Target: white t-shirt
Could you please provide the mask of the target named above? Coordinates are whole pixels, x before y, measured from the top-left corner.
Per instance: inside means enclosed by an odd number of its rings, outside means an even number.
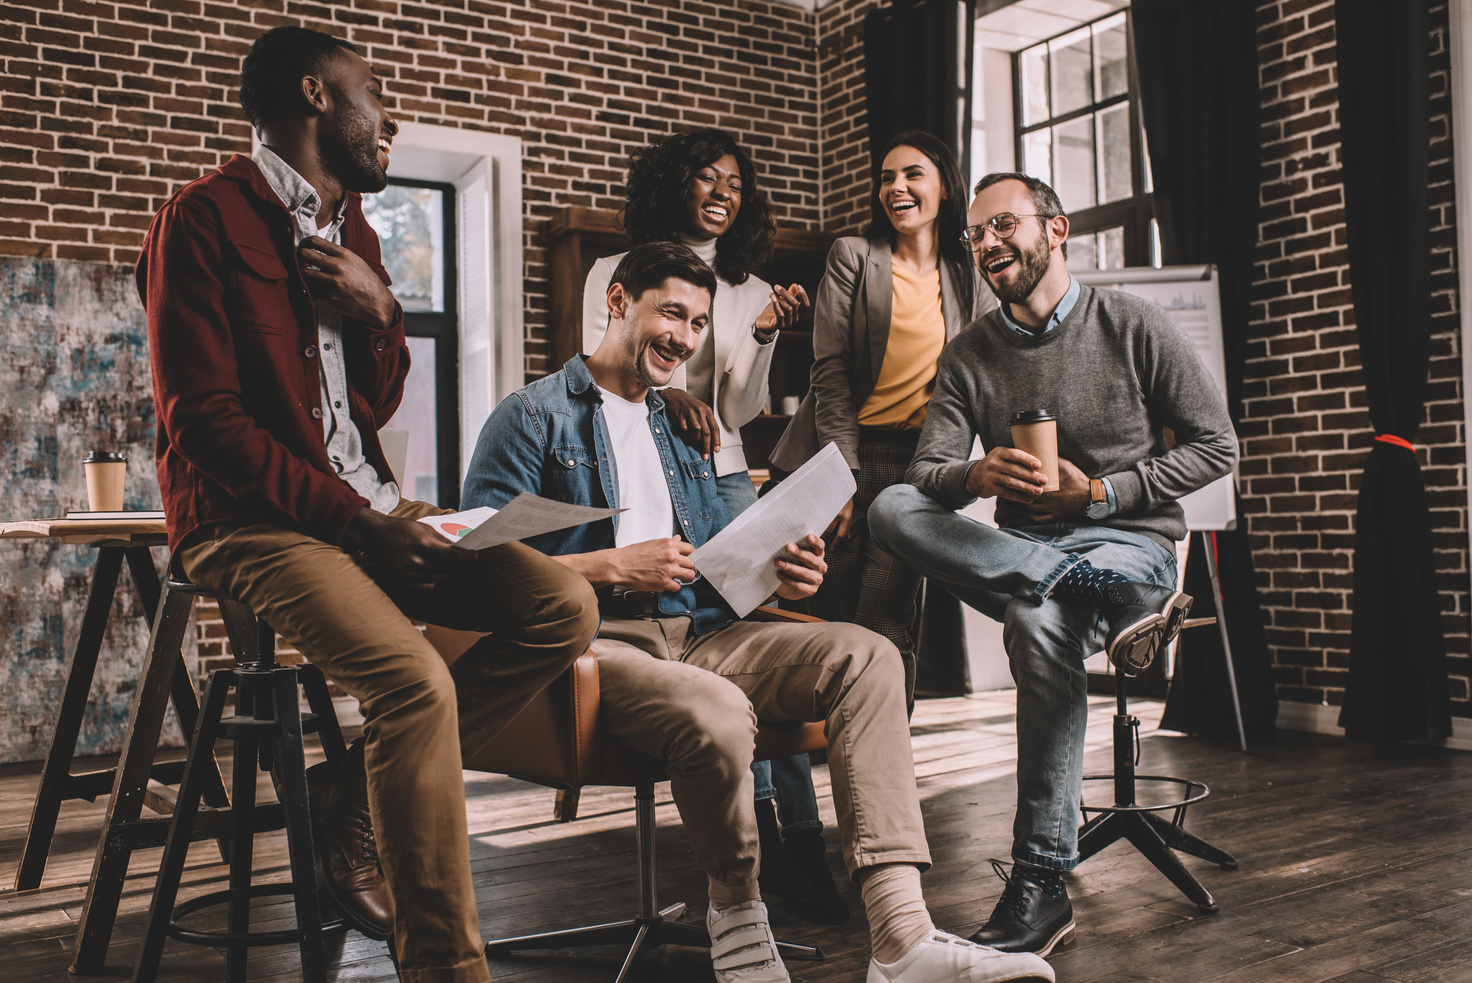
[[[643,402],[632,402],[599,387],[618,486],[618,506],[628,510],[617,516],[615,546],[620,548],[674,535],[675,516],[663,465],[651,429],[651,409]]]

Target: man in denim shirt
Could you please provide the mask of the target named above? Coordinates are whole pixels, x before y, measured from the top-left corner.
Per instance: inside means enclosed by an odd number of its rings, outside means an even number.
[[[920,895],[919,872],[930,865],[911,758],[901,661],[895,646],[877,634],[849,624],[740,622],[690,563],[690,554],[728,523],[711,464],[671,435],[658,388],[695,350],[717,285],[711,270],[683,245],[657,242],[638,246],[622,259],[606,294],[611,327],[597,351],[503,400],[484,425],[466,481],[463,505],[501,507],[525,490],[568,503],[627,509],[617,517],[527,541],[586,577],[596,590],[604,619],[593,649],[599,660],[602,722],[611,737],[664,762],[697,861],[709,877],[712,956],[719,983],[780,983],[789,979],[775,948],[757,883],[758,843],[750,767],[757,722],[826,721],[833,790],[848,872],[861,887],[874,941],[869,980],[938,983],[965,980],[1054,979],[1046,963],[1031,954],[1002,954],[936,930]],[[780,596],[798,600],[815,592],[826,568],[821,539],[811,535],[775,559]]]

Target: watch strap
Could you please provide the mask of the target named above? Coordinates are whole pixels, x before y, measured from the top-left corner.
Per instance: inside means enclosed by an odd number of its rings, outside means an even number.
[[[1107,504],[1107,494],[1104,485],[1103,480],[1099,478],[1092,478],[1090,481],[1090,500],[1091,504]]]

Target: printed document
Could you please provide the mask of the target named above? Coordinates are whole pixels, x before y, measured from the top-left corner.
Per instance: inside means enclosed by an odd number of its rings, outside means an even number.
[[[692,563],[731,606],[739,617],[744,617],[771,596],[780,584],[774,564],[788,542],[797,542],[810,533],[820,535],[856,491],[855,479],[836,444],[830,442],[814,457],[761,498],[691,556]]]
[[[482,507],[450,514],[422,517],[419,521],[438,531],[457,546],[468,549],[482,549],[610,517],[625,510],[579,506],[555,501],[523,492],[501,509]]]

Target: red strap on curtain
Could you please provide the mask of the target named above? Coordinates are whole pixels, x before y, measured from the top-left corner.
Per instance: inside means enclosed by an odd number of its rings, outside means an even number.
[[[1413,453],[1415,452],[1415,448],[1413,444],[1401,437],[1391,434],[1380,434],[1373,439],[1376,441],[1391,444],[1402,448]]]

